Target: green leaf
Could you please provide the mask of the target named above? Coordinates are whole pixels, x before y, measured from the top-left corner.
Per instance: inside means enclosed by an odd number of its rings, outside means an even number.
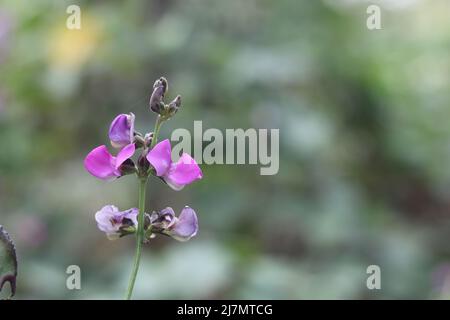
[[[11,290],[10,298],[14,296],[16,288],[17,266],[17,259],[16,252],[14,244],[9,235],[4,228],[0,224],[0,291],[1,291],[5,283],[9,282]]]

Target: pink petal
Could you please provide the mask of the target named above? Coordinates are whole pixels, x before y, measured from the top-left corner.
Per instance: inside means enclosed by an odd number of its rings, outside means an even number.
[[[175,239],[181,241],[186,241],[193,237],[197,234],[198,230],[198,220],[195,211],[191,208],[186,206],[182,211],[177,221],[172,228],[171,228],[165,233],[171,236]]]
[[[108,180],[117,176],[117,172],[114,165],[115,159],[109,152],[106,146],[102,145],[92,150],[85,158],[84,163],[86,170],[92,175],[96,177],[104,180]]]
[[[157,176],[163,176],[168,170],[172,162],[171,157],[171,146],[169,140],[165,139],[154,146],[154,147],[147,155],[147,159],[154,168],[155,168]]]
[[[183,186],[191,183],[197,180],[202,178],[202,172],[195,160],[188,154],[184,153],[180,158],[178,162],[171,165],[169,171],[164,177],[165,181],[173,188],[176,190],[180,190]]]
[[[115,169],[117,169],[128,159],[132,157],[135,151],[135,145],[136,144],[132,143],[123,148],[117,155],[115,163]]]

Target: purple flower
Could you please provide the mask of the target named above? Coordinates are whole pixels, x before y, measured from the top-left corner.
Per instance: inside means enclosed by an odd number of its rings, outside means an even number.
[[[122,148],[134,142],[134,125],[135,117],[133,113],[127,114],[121,114],[116,117],[112,122],[109,131],[109,136],[112,146],[116,148]]]
[[[92,150],[86,157],[84,161],[85,168],[89,173],[98,178],[105,180],[111,180],[118,177],[122,176],[124,172],[121,167],[126,161],[132,157],[135,151],[135,144],[129,144],[122,149],[117,155],[116,157],[112,156],[104,145],[98,147]]]
[[[184,186],[202,178],[202,172],[195,160],[191,156],[184,152],[178,161],[179,162],[173,163],[171,159],[171,146],[169,140],[167,139],[155,145],[153,149],[147,154],[147,159],[154,168],[157,176],[162,178],[171,188],[177,191],[181,190]]]
[[[96,212],[95,217],[97,224],[98,228],[102,231],[106,233],[108,239],[113,240],[118,238],[124,235],[132,233],[137,229],[138,221],[137,222],[138,208],[133,208],[121,212],[118,208],[112,205],[108,205],[103,207],[100,211]]]
[[[191,207],[186,206],[180,213],[179,217],[176,217],[172,208],[168,207],[164,209],[159,212],[153,212],[150,217],[150,222],[153,232],[164,234],[169,236],[179,241],[186,241],[193,237],[197,234],[198,228],[198,220],[195,212]]]

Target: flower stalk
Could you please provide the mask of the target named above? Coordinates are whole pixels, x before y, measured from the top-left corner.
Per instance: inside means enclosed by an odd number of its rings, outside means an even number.
[[[145,212],[146,192],[146,188],[148,179],[148,175],[139,178],[139,200],[138,227],[136,233],[136,248],[133,267],[131,273],[127,291],[126,296],[126,300],[130,300],[133,292],[134,286],[139,268],[141,255],[142,253],[142,248],[145,237],[144,222],[145,224]],[[162,118],[159,114],[156,119],[155,126],[153,136],[149,149],[152,149],[156,143],[162,123]]]
[[[145,209],[146,193],[147,177],[139,179],[139,203],[138,224],[138,228],[136,234],[136,248],[133,267],[130,277],[127,291],[126,296],[126,300],[131,299],[137,275],[139,268],[142,251],[142,247],[144,240],[144,221]]]
[[[163,118],[159,115],[158,115],[155,123],[155,127],[153,137],[150,145],[150,149],[152,149],[155,145],[157,142],[157,140],[159,133],[163,120],[162,120]]]
[[[126,296],[126,300],[130,300],[132,296],[133,291],[137,275],[139,268],[142,251],[142,247],[145,237],[144,223],[145,219],[146,188],[148,179],[147,175],[139,178],[139,200],[138,226],[136,234],[136,248],[133,267],[130,277],[127,291]],[[162,117],[158,114],[155,124],[154,132],[152,140],[149,149],[152,149],[156,143],[162,123]]]

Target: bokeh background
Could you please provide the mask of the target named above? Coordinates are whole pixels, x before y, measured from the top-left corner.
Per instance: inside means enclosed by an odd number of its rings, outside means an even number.
[[[64,1],[30,1],[2,0],[0,6],[0,220],[16,242],[19,258],[18,299],[121,299],[124,295],[134,254],[134,237],[111,242],[96,227],[93,214],[104,205],[113,203],[123,210],[137,205],[137,181],[131,175],[109,184],[91,177],[83,168],[83,158],[95,145],[108,144],[107,131],[116,113],[136,113],[138,131],[152,131],[155,115],[147,110],[153,80],[164,74],[170,81],[169,98],[181,93],[184,105],[176,117],[164,126],[161,135],[167,137],[175,128],[193,129],[193,120],[203,120],[203,128],[280,128],[280,170],[276,176],[260,176],[258,165],[203,165],[204,179],[176,193],[154,179],[148,190],[147,210],[172,206],[178,213],[184,205],[191,205],[200,217],[200,233],[187,244],[159,237],[145,248],[134,298],[339,299],[450,298],[450,4],[449,0],[319,1],[302,0]],[[370,31],[366,28],[366,8],[371,2],[381,5],[382,30]],[[73,264],[81,266],[83,290],[66,290],[66,267]],[[82,30],[66,29],[67,7],[74,3],[81,7]],[[366,267],[375,264],[381,267],[381,290],[366,289]]]

